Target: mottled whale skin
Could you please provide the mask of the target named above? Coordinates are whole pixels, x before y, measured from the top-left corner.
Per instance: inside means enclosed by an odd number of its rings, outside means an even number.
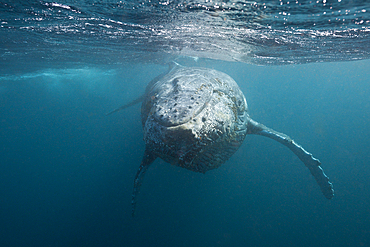
[[[111,112],[115,112],[142,101],[141,114],[142,124],[144,132],[145,152],[134,182],[134,187],[132,197],[132,216],[135,212],[136,200],[144,175],[151,163],[158,157],[171,164],[179,166],[195,172],[205,172],[219,167],[237,151],[247,134],[257,134],[276,140],[290,149],[302,161],[312,174],[326,198],[331,199],[335,193],[331,183],[321,168],[321,162],[286,135],[275,131],[251,119],[249,115],[246,99],[235,81],[225,73],[207,68],[185,67],[172,63],[169,72],[154,79],[148,84],[145,94],[138,99]]]

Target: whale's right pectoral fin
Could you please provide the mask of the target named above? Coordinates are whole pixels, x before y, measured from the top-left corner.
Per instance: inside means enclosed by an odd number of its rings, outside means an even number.
[[[136,206],[136,199],[140,189],[146,171],[149,167],[151,163],[152,164],[157,157],[151,152],[147,150],[147,148],[146,147],[145,152],[142,161],[136,175],[134,182],[134,186],[132,196],[132,216],[136,215],[135,214]]]
[[[114,113],[122,110],[129,107],[137,104],[143,101],[145,97],[145,94],[142,95],[138,98],[118,108],[117,108],[110,112],[106,114],[106,116],[110,115]]]
[[[255,134],[264,136],[275,140],[289,148],[305,165],[310,171],[320,188],[323,194],[327,199],[331,199],[334,195],[334,192],[332,184],[329,179],[324,172],[321,166],[321,162],[318,159],[314,158],[312,154],[308,152],[304,149],[288,136],[282,133],[280,133],[250,119],[247,127],[248,129],[248,134]]]

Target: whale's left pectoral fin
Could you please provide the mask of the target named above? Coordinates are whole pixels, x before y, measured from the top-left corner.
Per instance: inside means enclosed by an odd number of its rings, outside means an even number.
[[[288,136],[282,133],[277,132],[263,125],[252,120],[250,120],[247,127],[248,131],[248,134],[255,134],[264,136],[275,140],[289,148],[305,165],[308,168],[318,184],[322,192],[327,199],[331,199],[334,195],[334,192],[332,184],[329,179],[324,172],[321,166],[321,162],[318,159],[314,158],[312,154],[308,152],[304,149]]]
[[[136,199],[140,189],[146,171],[149,167],[151,163],[152,164],[156,158],[156,156],[151,152],[147,150],[147,148],[146,147],[145,152],[142,161],[136,175],[134,182],[134,186],[132,196],[132,216],[134,216],[136,207]]]

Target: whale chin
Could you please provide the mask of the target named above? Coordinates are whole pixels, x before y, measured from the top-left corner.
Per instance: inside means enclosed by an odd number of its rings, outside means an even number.
[[[163,125],[152,116],[148,117],[144,129],[144,140],[146,145],[154,154],[170,164],[182,167],[192,171],[204,173],[207,171],[217,168],[235,152],[243,142],[245,134],[241,133],[239,137],[232,131],[225,129],[224,125],[220,125],[221,120],[215,117],[220,114],[215,113],[213,117],[207,118],[202,113],[195,117],[183,124],[168,127]],[[218,151],[223,149],[223,153]]]
[[[152,117],[146,121],[144,128],[144,139],[147,146],[152,147],[152,150],[155,150],[156,155],[163,159],[166,162],[184,167],[191,164],[197,153],[201,152],[202,146],[200,142],[202,138],[195,130],[200,128],[192,120],[185,123],[174,126],[164,126],[153,117]]]

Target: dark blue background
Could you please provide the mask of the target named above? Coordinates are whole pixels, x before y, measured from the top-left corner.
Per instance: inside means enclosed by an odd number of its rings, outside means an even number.
[[[203,174],[194,173],[168,164],[158,159],[148,170],[139,196],[136,217],[131,217],[131,196],[134,177],[141,160],[144,149],[140,118],[140,104],[110,116],[103,114],[143,94],[147,82],[168,68],[157,65],[137,65],[106,68],[85,67],[73,69],[58,69],[19,75],[15,72],[0,78],[0,246],[238,246],[370,246],[370,191],[369,187],[370,135],[370,80],[369,61],[265,67],[234,63],[198,61],[197,66],[207,66],[226,72],[236,80],[246,96],[253,119],[289,135],[321,161],[335,188],[335,197],[330,201],[324,198],[308,170],[287,148],[269,139],[257,136],[248,136],[236,154],[220,168]]]

